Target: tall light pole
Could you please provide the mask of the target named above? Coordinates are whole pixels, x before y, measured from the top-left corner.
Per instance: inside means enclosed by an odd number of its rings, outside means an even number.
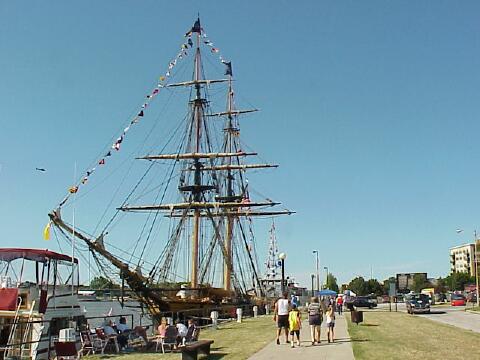
[[[327,268],[325,265],[324,270],[326,270],[326,278],[325,287],[328,288],[327,285],[328,287],[328,273],[329,275],[328,266]]]
[[[475,229],[474,236],[474,258],[473,256],[475,269],[476,285],[476,304],[478,308],[480,306],[479,291],[479,285],[478,266],[478,253],[477,244],[478,240],[477,237],[477,233]]]
[[[314,297],[314,282],[315,274],[311,274],[311,293],[312,295],[310,296]]]
[[[319,264],[319,254],[318,250],[313,250],[312,253],[316,255],[316,265],[317,287],[317,291],[320,291],[320,281]]]
[[[285,268],[284,264],[286,256],[286,254],[282,252],[282,253],[279,254],[279,258],[281,261],[281,287],[282,297],[285,290]]]

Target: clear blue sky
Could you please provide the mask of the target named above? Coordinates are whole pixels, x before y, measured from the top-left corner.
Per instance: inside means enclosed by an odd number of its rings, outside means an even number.
[[[251,178],[263,192],[297,211],[297,215],[277,220],[278,239],[287,256],[287,271],[307,285],[315,264],[311,249],[320,249],[321,260],[342,282],[360,274],[383,279],[398,272],[426,271],[431,277],[449,273],[448,247],[469,241],[475,228],[480,229],[479,187],[480,87],[480,3],[475,1],[341,1],[264,1],[6,1],[0,2],[0,222],[2,226],[2,246],[58,247],[55,242],[45,243],[41,234],[49,211],[56,205],[72,182],[74,161],[81,171],[88,166],[119,131],[171,59],[199,11],[209,37],[234,64],[239,101],[259,107],[263,111],[242,124],[242,137],[267,160],[281,164],[279,170]],[[267,249],[267,223],[257,235],[260,248]],[[46,173],[35,172],[35,166],[48,168]],[[144,129],[150,128],[152,119],[145,118]],[[455,234],[457,228],[466,229],[462,235]],[[81,220],[89,220],[85,209]]]

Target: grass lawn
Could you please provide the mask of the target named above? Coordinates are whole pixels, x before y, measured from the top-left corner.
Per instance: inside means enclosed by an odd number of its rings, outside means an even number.
[[[212,352],[208,359],[237,360],[241,360],[246,359],[261,349],[275,338],[275,332],[276,328],[271,316],[262,316],[256,319],[250,318],[244,320],[241,324],[234,322],[225,323],[216,330],[207,329],[200,332],[200,339],[211,339],[215,341],[212,345]],[[113,354],[88,356],[89,359],[105,359],[132,360],[137,359],[142,360],[165,359],[180,359],[182,354],[176,353],[170,353],[162,354],[161,351],[158,353],[135,353],[114,355]]]
[[[362,360],[389,359],[393,360],[418,359],[427,360],[450,359],[480,359],[480,334],[426,319],[419,315],[414,316],[399,312],[364,311],[364,323],[358,326],[350,321],[350,316],[347,312],[348,328],[352,341],[354,355],[356,360]]]

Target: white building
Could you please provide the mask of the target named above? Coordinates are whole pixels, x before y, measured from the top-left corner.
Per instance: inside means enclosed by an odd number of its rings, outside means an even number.
[[[455,272],[459,272],[468,273],[472,276],[475,276],[475,267],[474,263],[475,259],[475,246],[472,242],[472,244],[465,244],[450,248],[450,255],[451,273]]]

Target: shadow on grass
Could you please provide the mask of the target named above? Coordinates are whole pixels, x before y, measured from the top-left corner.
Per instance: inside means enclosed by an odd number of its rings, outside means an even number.
[[[361,324],[360,325],[360,326],[365,327],[375,327],[380,325],[378,324],[363,323]]]
[[[214,360],[223,359],[229,353],[218,353],[214,352],[216,353],[209,353],[211,354],[206,357],[204,355],[204,358],[206,358]]]

